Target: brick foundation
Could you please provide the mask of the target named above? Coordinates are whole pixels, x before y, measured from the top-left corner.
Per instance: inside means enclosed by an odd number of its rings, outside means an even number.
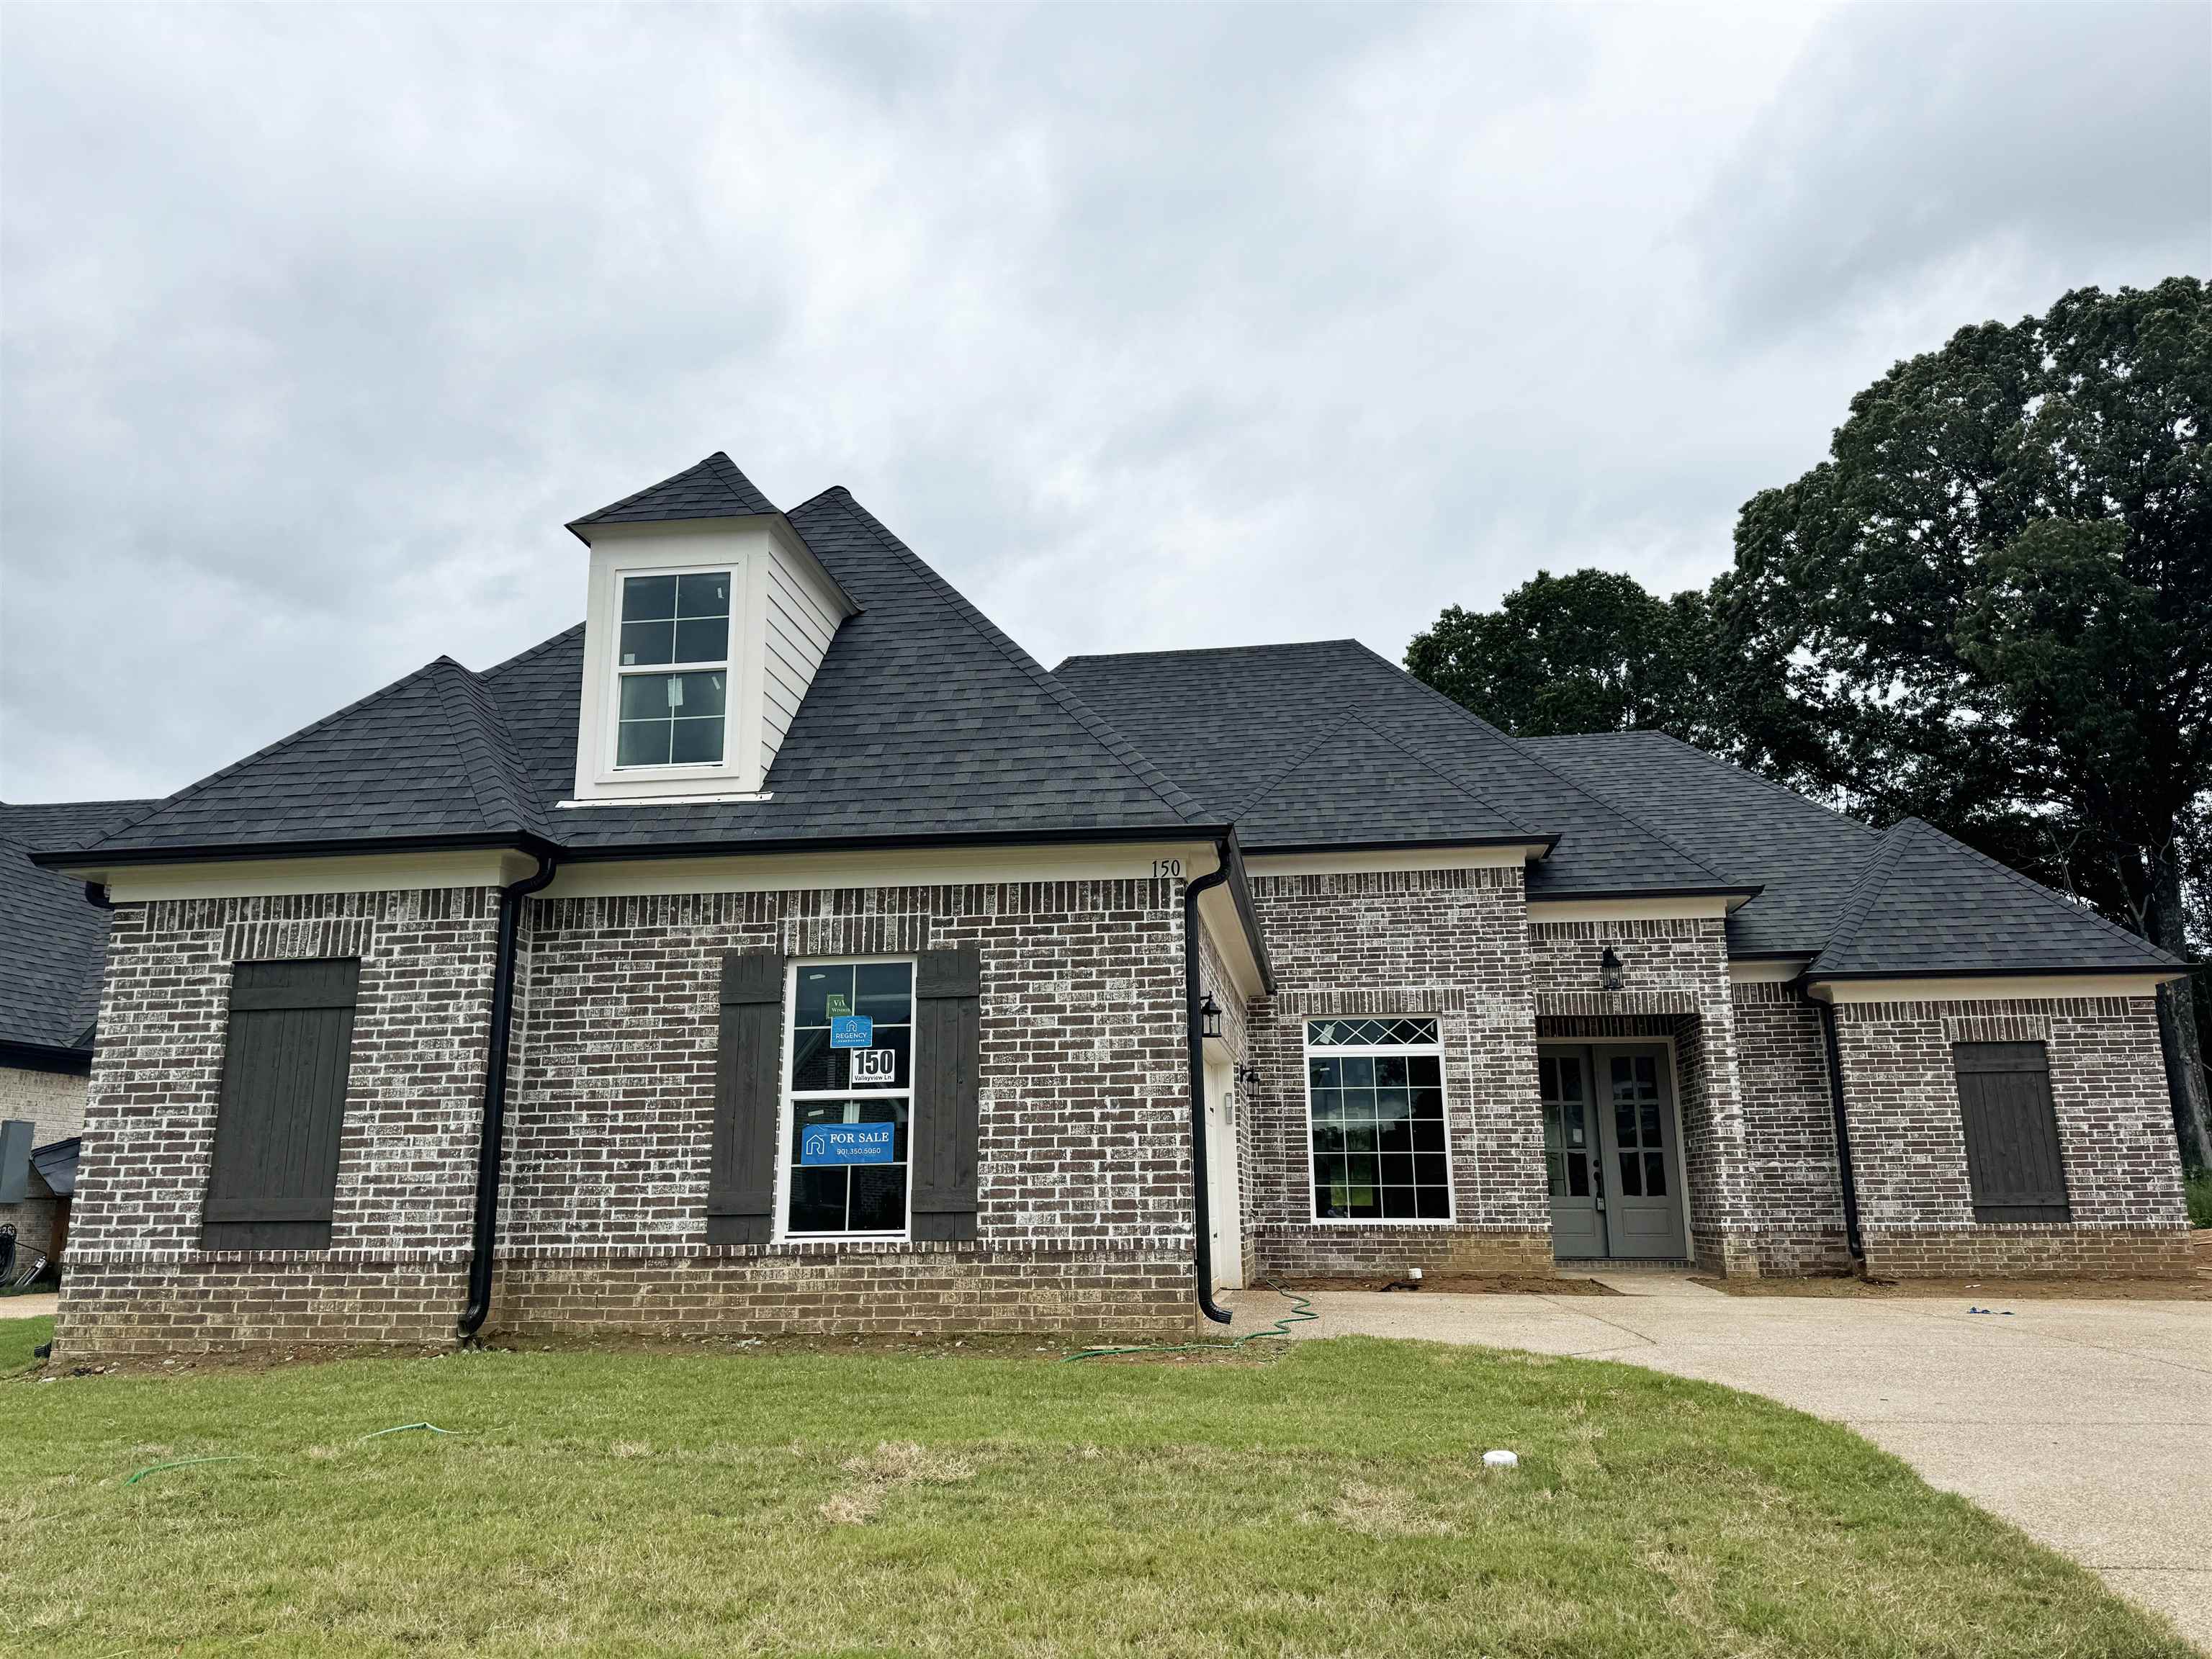
[[[640,1334],[658,1336],[933,1336],[974,1333],[1060,1333],[1139,1339],[1184,1339],[1195,1333],[1197,1316],[1188,1255],[1134,1251],[997,1250],[977,1245],[912,1245],[704,1248],[681,1253],[527,1257],[503,1263],[495,1279],[495,1335]]]
[[[2192,1234],[2187,1228],[2087,1226],[2057,1224],[2004,1224],[1961,1227],[1866,1231],[1864,1237],[1867,1271],[1875,1277],[1890,1279],[2060,1276],[2190,1278],[2197,1268]]]
[[[374,1344],[450,1346],[465,1294],[465,1261],[426,1255],[418,1260],[348,1261],[311,1252],[210,1253],[182,1261],[80,1256],[70,1252],[54,1351],[58,1361],[195,1353],[276,1346]]]
[[[1413,1266],[1436,1274],[1550,1276],[1555,1266],[1550,1231],[1493,1230],[1461,1226],[1396,1227],[1387,1224],[1339,1224],[1263,1228],[1255,1236],[1265,1276],[1317,1277],[1399,1273]]]

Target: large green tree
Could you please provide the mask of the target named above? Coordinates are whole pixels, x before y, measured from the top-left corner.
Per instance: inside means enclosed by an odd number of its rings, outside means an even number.
[[[1745,504],[1736,528],[1734,565],[1706,593],[1661,601],[1618,576],[1538,577],[1486,616],[1449,611],[1408,651],[1408,667],[1480,711],[1522,732],[1654,725],[1724,752],[1878,823],[1915,814],[2051,884],[2177,955],[2203,958],[2212,857],[2212,294],[2196,278],[2173,278],[2146,290],[2070,292],[2044,316],[1965,328],[1941,349],[1904,362],[1854,399],[1823,463]],[[2197,1164],[2212,1153],[2212,1109],[2196,1009],[2185,986],[2160,1000],[2185,1152]],[[1505,684],[1524,672],[1559,673],[1566,688],[1554,695]],[[1606,592],[1602,608],[1571,602],[1587,581]]]

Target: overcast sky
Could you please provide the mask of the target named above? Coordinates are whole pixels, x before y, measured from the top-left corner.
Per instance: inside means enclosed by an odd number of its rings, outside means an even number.
[[[1065,653],[1357,635],[1391,657],[1447,603],[1483,607],[1539,568],[1624,568],[1661,591],[1704,581],[1726,563],[1736,507],[1816,462],[1854,390],[1969,321],[2041,311],[2063,291],[2212,269],[2212,8],[2199,4],[1732,10],[1267,8],[842,9],[35,6],[0,9],[0,788],[12,800],[167,793],[445,653],[483,668],[580,617],[586,561],[563,521],[723,448],[781,506],[842,483],[1048,665]]]

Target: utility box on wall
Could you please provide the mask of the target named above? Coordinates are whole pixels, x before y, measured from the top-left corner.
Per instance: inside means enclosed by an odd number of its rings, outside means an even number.
[[[7,1120],[0,1122],[0,1204],[21,1203],[27,1198],[33,1123],[24,1120]]]

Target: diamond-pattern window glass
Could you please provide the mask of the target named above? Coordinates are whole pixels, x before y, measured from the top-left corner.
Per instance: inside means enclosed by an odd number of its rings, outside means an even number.
[[[1433,1018],[1353,1018],[1308,1021],[1308,1043],[1312,1048],[1361,1047],[1435,1047],[1437,1042],[1437,1022]]]

